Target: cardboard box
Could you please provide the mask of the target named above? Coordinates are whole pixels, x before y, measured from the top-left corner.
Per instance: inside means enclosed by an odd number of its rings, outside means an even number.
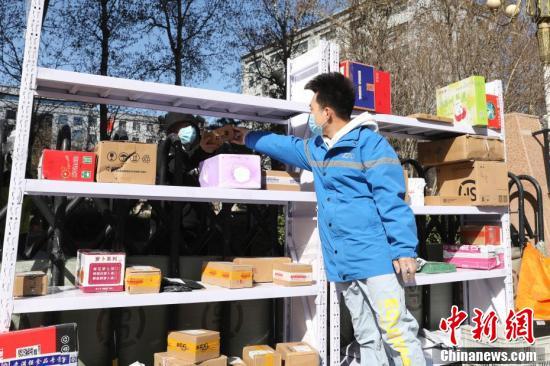
[[[290,263],[275,263],[273,266],[273,283],[278,285],[287,286],[301,286],[310,285],[313,283],[312,272],[312,266],[308,264]]]
[[[486,90],[488,106],[488,128],[496,129],[500,129],[504,124],[504,110],[503,89],[502,80],[494,80],[486,83]],[[494,107],[494,119],[491,114]],[[489,107],[489,101],[492,104]]]
[[[280,343],[276,345],[276,351],[281,353],[284,366],[319,366],[319,355],[317,351],[312,347],[308,344],[304,342],[295,342],[293,343]]]
[[[232,154],[220,154],[201,162],[199,180],[201,187],[230,188],[255,189],[261,188],[261,179],[260,156],[256,155]]]
[[[462,241],[463,244],[482,245],[501,245],[501,227],[497,225],[463,225],[460,230]]]
[[[465,135],[459,137],[429,142],[422,142],[418,144],[418,159],[421,164],[425,166],[432,166],[450,163],[473,160],[490,161],[504,161],[504,142],[498,139],[489,138],[478,136]]]
[[[48,279],[46,274],[42,271],[32,271],[26,272],[16,273],[15,277],[13,295],[15,297],[38,296],[42,295],[46,295],[48,291]]]
[[[268,170],[262,172],[262,189],[272,190],[295,191],[300,191],[300,175],[296,173],[290,173],[283,171]]]
[[[448,117],[453,118],[455,124],[477,126],[487,126],[488,122],[486,97],[485,80],[482,76],[472,76],[468,78],[451,84],[436,91],[437,113],[438,116]]]
[[[228,360],[228,364],[232,366],[246,366],[245,362],[239,357],[230,357]]]
[[[266,283],[273,282],[273,265],[276,263],[291,263],[291,259],[287,257],[264,257],[260,258],[235,258],[232,263],[239,264],[249,265],[253,266],[253,281],[259,283]]]
[[[214,359],[220,357],[220,336],[219,332],[201,329],[196,330],[188,330],[171,332],[168,336],[167,343],[167,351],[176,354],[177,357],[195,364],[204,361]]]
[[[49,365],[78,366],[78,348],[77,325],[74,323],[52,326],[0,333],[0,365]]]
[[[161,284],[162,276],[160,269],[150,266],[134,266],[126,268],[125,279],[125,289],[127,293],[134,294],[155,293],[159,293]]]
[[[376,107],[375,100],[375,70],[373,66],[363,64],[349,61],[342,61],[340,64],[340,73],[341,73],[352,81],[355,87],[355,103],[354,108],[361,110],[375,111]]]
[[[62,151],[45,149],[42,154],[38,169],[39,173],[38,175],[39,179],[56,180],[73,181],[94,182],[96,167],[96,154],[92,152]]]
[[[243,360],[247,366],[282,366],[282,355],[278,352],[277,352],[272,348],[266,345],[258,345],[254,346],[248,346],[243,348]]]
[[[494,129],[501,129],[501,117],[502,119],[501,112],[499,102],[499,97],[495,95],[486,94],[487,105],[488,123],[488,127]]]
[[[466,206],[471,205],[470,197],[448,196],[425,196],[424,201],[426,206]]]
[[[391,114],[391,80],[390,73],[378,70],[375,70],[375,112],[383,114]]]
[[[232,125],[226,125],[211,131],[204,131],[204,138],[208,140],[212,143],[216,144],[220,146],[224,143],[228,143],[232,141],[234,137],[234,131]]]
[[[102,141],[96,146],[98,159],[97,178],[97,182],[110,183],[125,183],[154,185],[156,178],[157,150],[157,145],[134,142],[110,141]]]
[[[499,268],[504,268],[504,253],[501,246],[496,246],[486,245],[482,246],[470,245],[443,245],[443,258],[445,262],[455,264],[457,268],[478,269],[482,269],[487,270]]]
[[[125,254],[120,252],[113,252],[86,250],[79,250],[77,253],[76,282],[76,286],[85,292],[119,292],[124,291],[124,280]]]
[[[195,364],[188,361],[184,359],[180,358],[178,352],[164,352],[160,353],[154,353],[154,366],[190,366]],[[227,356],[221,355],[220,357],[212,359],[197,363],[196,365],[201,366],[227,366]]]
[[[477,161],[473,162],[465,162],[439,166],[436,170],[438,191],[441,196],[465,196],[470,198],[470,205],[481,206],[507,206],[509,201],[507,169],[506,163],[502,162],[490,162]]]
[[[228,262],[208,262],[202,273],[202,282],[209,284],[230,288],[247,288],[253,286],[253,266],[249,265],[241,265]]]

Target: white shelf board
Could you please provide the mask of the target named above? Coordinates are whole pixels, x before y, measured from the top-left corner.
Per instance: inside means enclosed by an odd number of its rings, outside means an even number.
[[[178,86],[167,84],[111,77],[38,67],[35,89],[38,96],[57,99],[99,104],[108,104],[139,108],[191,113],[195,114],[286,124],[288,119],[299,114],[311,112],[306,104],[277,99],[203,89]],[[474,134],[501,138],[501,132],[485,128],[477,128],[423,120],[414,118],[380,114],[374,114],[382,134],[389,135],[431,139],[456,136],[466,134]]]
[[[270,284],[256,284],[253,288],[235,289],[229,289],[205,284],[206,289],[189,292],[145,294],[128,294],[124,292],[96,293],[84,293],[79,289],[72,286],[56,287],[50,288],[50,294],[43,296],[14,299],[14,313],[24,313],[75,310],[144,306],[199,303],[227,301],[263,299],[309,296],[317,296],[319,287],[315,284],[310,286],[284,287]]]
[[[26,179],[25,184],[25,194],[30,195],[110,198],[179,201],[211,202],[215,201],[239,203],[276,204],[285,204],[289,202],[316,202],[315,192],[297,191],[277,191],[242,189],[227,189],[192,187],[184,187],[113,183],[98,183]],[[411,208],[416,215],[499,215],[506,212],[506,207],[447,206],[446,206],[420,206]]]
[[[447,123],[441,123],[408,117],[382,114],[373,114],[375,120],[378,124],[380,133],[388,136],[405,137],[411,137],[423,139],[436,139],[449,137],[455,137],[460,135],[469,134],[491,137],[502,138],[500,131],[484,128],[475,127],[464,125],[455,125]],[[356,112],[354,116],[361,114]]]
[[[416,215],[499,215],[503,214],[507,212],[508,208],[507,206],[412,206],[411,208]]]
[[[306,104],[277,99],[203,89],[178,86],[174,85],[111,77],[45,68],[38,68],[36,82],[36,93],[41,97],[89,103],[118,105],[130,107],[198,114],[203,115],[241,119],[247,119],[255,121],[286,124],[289,118],[302,113],[309,113],[309,108]]]
[[[456,272],[436,274],[415,273],[415,282],[409,282],[405,283],[405,286],[412,286],[429,285],[443,283],[457,282],[477,280],[492,278],[506,277],[506,270],[504,269],[482,270],[458,268]]]
[[[150,185],[106,183],[96,183],[27,179],[25,185],[25,193],[29,195],[62,196],[96,197],[109,198],[142,199],[155,200],[209,202],[215,201],[239,203],[278,204],[285,204],[289,202],[316,202],[315,192],[283,191],[275,191],[244,189],[228,189]]]

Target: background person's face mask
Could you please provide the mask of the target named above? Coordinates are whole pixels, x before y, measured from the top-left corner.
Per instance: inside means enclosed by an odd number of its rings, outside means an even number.
[[[197,137],[197,133],[194,127],[192,126],[188,126],[180,129],[178,133],[178,136],[182,145],[184,146],[188,146],[193,143],[196,139]]]

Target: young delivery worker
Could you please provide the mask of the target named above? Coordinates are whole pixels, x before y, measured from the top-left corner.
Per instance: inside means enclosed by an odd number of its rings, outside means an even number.
[[[234,141],[285,163],[313,172],[318,209],[318,223],[328,281],[335,281],[351,314],[356,339],[360,346],[361,365],[403,365],[419,366],[425,364],[420,342],[417,337],[418,323],[406,308],[403,286],[397,275],[405,281],[413,281],[416,270],[415,251],[418,242],[414,215],[404,200],[404,176],[398,157],[385,138],[377,133],[377,125],[367,112],[350,121],[355,95],[352,83],[340,73],[320,74],[307,84],[305,88],[315,92],[310,104],[311,114],[308,123],[313,136],[307,139],[236,128]]]

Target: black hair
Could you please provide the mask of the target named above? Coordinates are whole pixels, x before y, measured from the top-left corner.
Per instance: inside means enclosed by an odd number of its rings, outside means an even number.
[[[355,101],[355,90],[352,82],[342,74],[335,72],[319,74],[306,84],[305,89],[311,90],[318,95],[317,96],[316,100],[322,108],[329,107],[333,109],[338,117],[344,119],[350,119],[353,109]]]

